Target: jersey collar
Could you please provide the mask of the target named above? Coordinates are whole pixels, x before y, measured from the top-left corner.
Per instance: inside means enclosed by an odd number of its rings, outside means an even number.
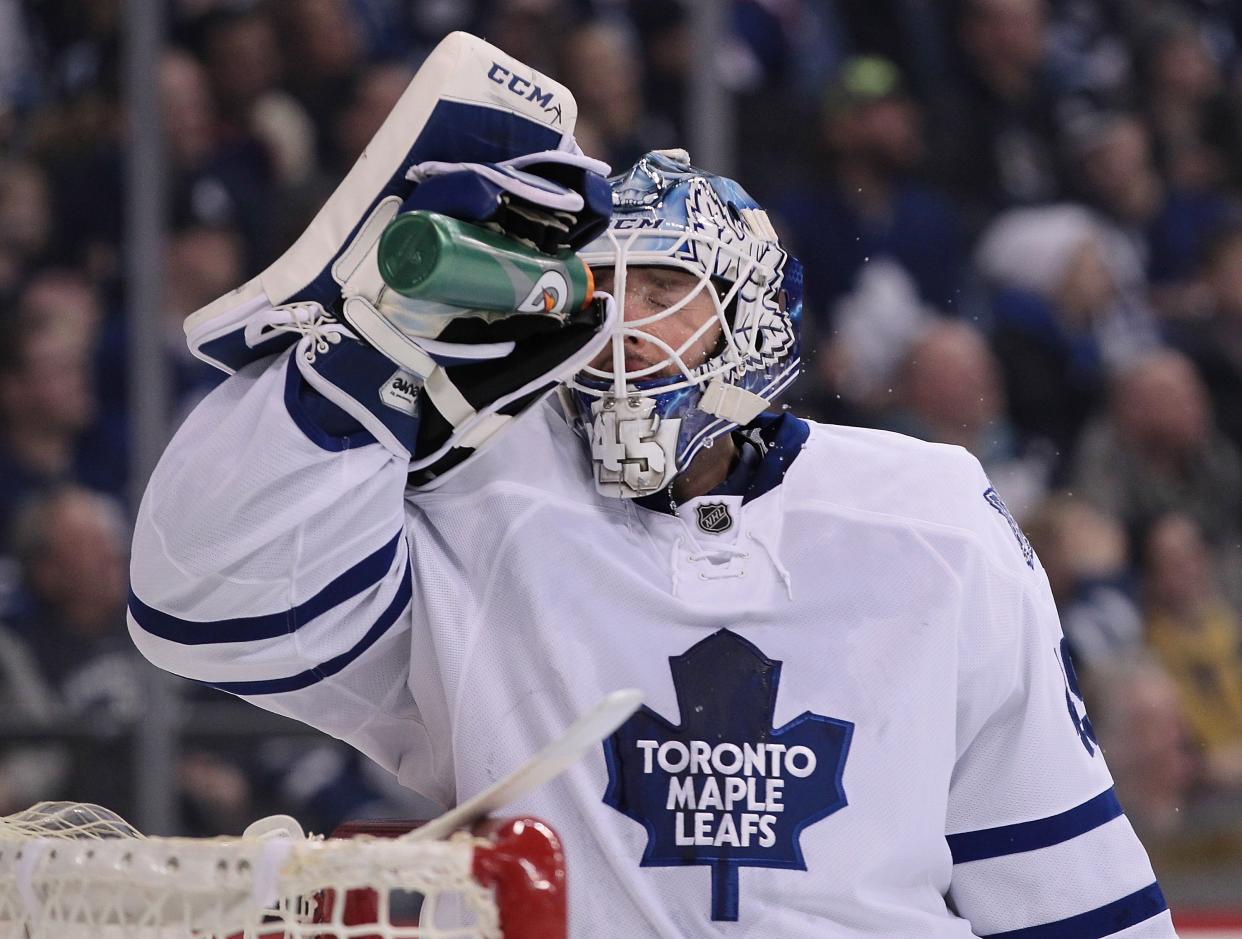
[[[758,459],[740,459],[724,481],[703,496],[742,496],[743,505],[758,498],[779,485],[809,436],[810,429],[807,423],[788,411],[762,414],[744,428],[736,432],[758,451]],[[675,506],[668,488],[633,501],[648,510],[675,515]]]

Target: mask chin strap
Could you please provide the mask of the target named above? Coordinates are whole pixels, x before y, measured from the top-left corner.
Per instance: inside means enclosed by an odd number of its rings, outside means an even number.
[[[597,491],[604,495],[623,498],[637,498],[658,492],[671,483],[678,471],[675,456],[681,420],[674,418],[663,418],[656,411],[656,399],[644,397],[619,398],[609,395],[594,401],[591,408],[590,448],[595,469]]]
[[[769,404],[767,399],[735,385],[725,383],[720,377],[716,377],[707,386],[697,407],[701,410],[740,426],[746,426],[767,408]]]

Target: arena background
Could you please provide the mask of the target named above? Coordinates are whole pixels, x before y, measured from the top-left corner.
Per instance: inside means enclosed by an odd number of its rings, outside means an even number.
[[[186,354],[182,318],[263,268],[291,242],[365,145],[427,51],[451,29],[469,29],[569,86],[579,101],[583,149],[622,168],[650,147],[687,146],[699,166],[736,176],[769,211],[808,271],[807,372],[786,401],[809,418],[886,428],[967,447],[980,459],[1036,547],[1051,579],[1097,734],[1185,934],[1242,935],[1242,16],[1234,0],[384,0],[0,0],[0,815],[47,798],[108,804],[151,833],[234,834],[259,814],[288,811],[319,832],[348,817],[418,816],[428,808],[339,742],[153,670],[130,649],[124,622],[129,521],[149,470],[176,423],[220,377]]]

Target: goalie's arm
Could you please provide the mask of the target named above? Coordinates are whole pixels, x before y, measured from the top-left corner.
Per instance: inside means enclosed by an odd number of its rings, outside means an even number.
[[[1080,937],[1084,939],[1177,939],[1168,909],[1148,858],[1114,793],[1113,782],[1087,713],[1047,577],[1033,550],[973,457],[964,457],[961,466],[977,541],[969,560],[954,569],[971,601],[958,632],[956,761],[948,794],[945,838],[954,864],[947,898],[979,937]]]
[[[404,507],[408,454],[391,451],[310,389],[289,353],[251,366],[228,379],[196,408],[172,440],[150,481],[135,525],[129,627],[138,649],[155,664],[174,673],[241,696],[264,708],[300,719],[349,742],[409,783],[403,762],[426,738],[408,685],[412,579]]]

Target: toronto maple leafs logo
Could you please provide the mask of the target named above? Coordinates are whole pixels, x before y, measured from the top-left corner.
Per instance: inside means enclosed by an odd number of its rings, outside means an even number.
[[[802,830],[847,806],[843,775],[854,723],[805,712],[779,729],[772,726],[782,662],[769,659],[753,644],[724,628],[669,660],[682,723],[674,724],[645,705],[604,743],[610,780],[603,801],[646,827],[648,838],[641,866],[704,865],[711,866],[711,919],[736,922],[739,914],[739,866],[807,870],[799,840]]]

